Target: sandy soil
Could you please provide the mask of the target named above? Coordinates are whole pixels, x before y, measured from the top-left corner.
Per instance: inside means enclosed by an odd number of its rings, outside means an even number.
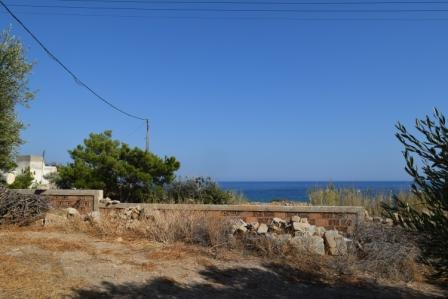
[[[0,231],[0,298],[300,298],[423,298],[446,297],[448,294],[436,286],[421,283],[399,284],[377,281],[368,278],[338,277],[331,281],[313,273],[307,273],[288,265],[251,256],[245,256],[238,252],[216,255],[206,249],[178,244],[169,246],[141,240],[102,239],[79,233],[70,233],[54,230],[4,230]]]

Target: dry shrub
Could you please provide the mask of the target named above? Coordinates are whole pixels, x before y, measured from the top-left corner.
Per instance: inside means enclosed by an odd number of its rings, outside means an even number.
[[[168,244],[179,242],[183,242],[189,244],[197,244],[209,247],[228,246],[230,238],[232,226],[232,221],[223,217],[219,217],[202,212],[190,211],[154,211],[145,211],[144,216],[139,220],[123,219],[119,213],[113,213],[102,215],[101,221],[95,222],[89,222],[78,220],[72,221],[67,229],[72,230],[87,232],[94,235],[104,237],[121,237],[130,239],[143,238],[152,241]]]
[[[409,281],[419,279],[419,273],[423,266],[418,260],[420,252],[417,245],[417,236],[397,226],[388,226],[375,223],[367,223],[358,227],[354,235],[353,245],[350,251],[352,259],[345,264],[352,264],[356,271],[365,272],[379,278],[385,278],[390,280],[403,281]]]
[[[279,258],[288,256],[292,254],[294,250],[290,245],[287,240],[280,240],[272,236],[268,235],[245,234],[243,235],[237,236],[237,242],[238,247],[255,253],[260,256],[272,258],[273,257]]]

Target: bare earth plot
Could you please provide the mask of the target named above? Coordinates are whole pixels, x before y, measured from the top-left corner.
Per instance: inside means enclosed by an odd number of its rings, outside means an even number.
[[[366,278],[340,277],[331,280],[315,275],[316,271],[307,273],[285,263],[274,262],[251,256],[245,256],[238,252],[215,255],[203,248],[183,245],[163,245],[142,240],[107,240],[80,233],[69,233],[52,229],[1,229],[0,234],[0,298],[250,298],[425,298],[444,297],[448,295],[435,286],[422,283],[402,284],[393,284],[371,280]]]

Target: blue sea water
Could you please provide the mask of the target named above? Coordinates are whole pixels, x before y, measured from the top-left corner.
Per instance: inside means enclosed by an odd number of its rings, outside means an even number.
[[[251,201],[258,202],[269,202],[273,200],[281,200],[304,201],[308,201],[308,192],[314,188],[324,188],[329,185],[329,181],[307,182],[303,181],[297,182],[286,181],[266,182],[253,182],[245,181],[237,182],[223,181],[218,184],[226,190],[231,190],[236,192],[242,194]],[[407,181],[340,181],[338,182],[330,182],[337,188],[349,188],[372,194],[385,193],[397,193],[401,191],[410,191],[411,182]]]

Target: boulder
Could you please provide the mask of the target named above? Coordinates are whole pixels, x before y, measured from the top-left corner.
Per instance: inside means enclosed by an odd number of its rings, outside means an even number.
[[[232,233],[234,233],[238,231],[243,232],[247,231],[247,223],[241,219],[239,219],[235,221],[235,222],[232,226]]]
[[[304,232],[305,233],[310,226],[308,223],[298,222],[293,222],[293,227],[294,231]]]
[[[293,237],[290,241],[291,246],[296,249],[300,251],[301,250],[305,250],[312,253],[320,255],[325,255],[325,247],[324,242],[322,238],[318,236],[302,235],[304,236],[299,236]]]
[[[241,225],[241,226],[237,228],[237,232],[241,232],[244,233],[248,231],[247,227],[245,225]]]
[[[314,225],[310,225],[304,230],[306,230],[306,234],[307,233],[311,236],[313,236],[315,234],[316,230],[316,226]]]
[[[345,239],[344,241],[344,237],[339,234],[338,231],[334,230],[325,231],[324,238],[326,250],[330,255],[345,255],[347,252],[347,245]]]
[[[66,210],[66,214],[67,218],[73,218],[80,217],[80,214],[78,210],[74,208],[67,208]]]
[[[266,234],[268,231],[268,227],[265,223],[261,223],[258,228],[257,231],[258,234]]]
[[[267,239],[271,240],[274,244],[282,246],[288,244],[288,243],[291,239],[292,238],[291,235],[287,234],[277,234],[267,233],[266,236]]]
[[[316,227],[315,234],[316,235],[322,238],[324,235],[326,231],[327,230],[323,227]]]
[[[300,219],[302,219],[298,216],[296,215],[291,217],[291,222],[300,222]]]

